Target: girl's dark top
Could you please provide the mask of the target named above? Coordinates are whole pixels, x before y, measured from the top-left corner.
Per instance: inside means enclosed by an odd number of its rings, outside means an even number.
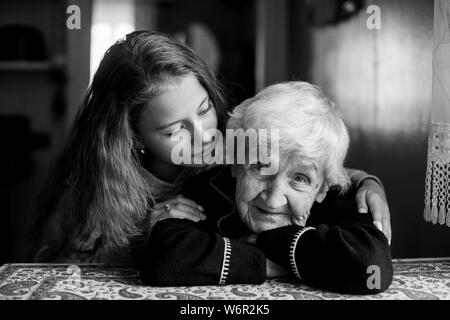
[[[205,172],[186,182],[183,195],[203,206],[208,219],[198,223],[180,219],[168,219],[160,221],[154,226],[147,247],[140,253],[141,277],[147,285],[166,286],[214,285],[223,284],[260,284],[266,280],[266,258],[282,266],[303,282],[322,289],[345,293],[364,294],[373,294],[386,290],[392,281],[393,272],[389,245],[385,236],[373,224],[371,214],[358,214],[354,198],[356,190],[352,187],[345,195],[339,195],[336,190],[330,190],[324,202],[314,204],[309,218],[305,227],[293,225],[263,232],[258,235],[256,246],[240,241],[239,238],[249,235],[250,231],[240,220],[234,204],[235,180],[231,175],[230,167],[218,167]]]

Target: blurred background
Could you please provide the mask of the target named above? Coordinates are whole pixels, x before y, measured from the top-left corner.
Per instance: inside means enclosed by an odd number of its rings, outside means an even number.
[[[425,171],[431,103],[433,32],[433,0],[366,0],[354,1],[332,0],[75,0],[1,0],[0,5],[0,35],[3,43],[0,52],[0,172],[0,263],[22,260],[23,239],[36,205],[36,197],[45,182],[54,159],[62,147],[79,104],[105,50],[117,40],[133,30],[156,30],[172,34],[189,44],[214,70],[227,89],[231,108],[265,86],[278,81],[303,80],[317,84],[337,103],[351,132],[352,142],[347,166],[365,170],[380,177],[384,183],[390,206],[393,232],[392,251],[394,258],[409,258],[450,256],[450,230],[443,226],[427,223],[423,220]],[[380,7],[380,29],[372,29],[367,26],[372,14],[366,11],[371,4]],[[69,5],[77,5],[80,10],[80,28],[68,29],[74,11],[67,12]]]

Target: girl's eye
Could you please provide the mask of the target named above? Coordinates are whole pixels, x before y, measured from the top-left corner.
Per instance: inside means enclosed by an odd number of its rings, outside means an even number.
[[[181,126],[177,128],[176,128],[169,132],[162,134],[169,137],[176,133],[183,128],[185,127]]]
[[[206,114],[210,111],[212,110],[213,106],[212,102],[210,100],[208,103],[208,106],[204,109],[199,112],[199,115],[202,116]]]

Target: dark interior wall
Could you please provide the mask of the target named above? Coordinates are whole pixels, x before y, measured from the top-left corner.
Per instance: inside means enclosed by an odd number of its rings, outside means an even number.
[[[9,25],[21,25],[35,28],[43,37],[46,56],[40,61],[0,61],[0,119],[23,118],[23,127],[15,124],[14,120],[6,120],[7,129],[2,126],[1,147],[2,161],[1,176],[0,227],[2,240],[0,244],[0,261],[18,261],[23,252],[21,248],[28,224],[36,206],[36,197],[46,180],[50,164],[56,153],[57,148],[63,141],[65,128],[64,115],[66,104],[64,90],[64,69],[56,65],[56,61],[63,62],[66,51],[66,39],[65,28],[66,9],[64,1],[54,0],[35,1],[31,0],[3,0],[0,4],[0,28]],[[3,42],[2,51],[15,51],[11,38]],[[39,46],[28,47],[27,52],[37,51]],[[8,232],[8,237],[3,240],[4,232]],[[5,182],[4,176],[13,177]]]
[[[157,10],[158,14],[156,27],[158,31],[173,34],[180,32],[186,32],[189,25],[195,22],[205,24],[217,39],[222,59],[217,73],[219,78],[227,90],[229,102],[232,106],[253,95],[255,91],[255,1],[225,0],[191,0],[189,1],[164,1],[158,2]]]
[[[3,39],[3,44],[0,62],[0,139],[1,157],[0,164],[0,263],[7,261],[24,261],[24,256],[29,226],[36,212],[38,195],[47,181],[50,170],[65,141],[73,117],[89,82],[89,59],[91,15],[91,0],[73,0],[69,1],[53,0],[2,0],[0,4],[0,28],[10,25],[17,25],[34,28],[42,37],[46,55],[38,60],[33,60],[28,57],[35,56],[40,46],[36,40],[30,41],[31,36],[25,36],[23,32],[9,30],[7,39]],[[66,25],[67,14],[66,10],[69,5],[79,5],[81,12],[81,30],[69,30]]]
[[[368,30],[366,23],[369,16],[364,9],[351,19],[335,25],[316,27],[307,24],[305,1],[293,1],[291,11],[290,48],[291,78],[309,80],[319,85],[337,104],[350,130],[352,141],[347,166],[363,169],[380,177],[385,185],[391,211],[393,235],[392,251],[395,258],[450,256],[450,229],[426,223],[423,219],[425,170],[426,166],[428,132],[431,104],[433,29],[433,0],[374,0],[369,2],[381,8],[381,30]]]

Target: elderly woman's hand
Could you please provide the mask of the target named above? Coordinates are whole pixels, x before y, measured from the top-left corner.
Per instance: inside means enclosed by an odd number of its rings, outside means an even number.
[[[286,269],[279,265],[266,258],[266,274],[267,278],[274,278],[287,276],[290,274]],[[243,242],[251,244],[256,246],[257,240],[257,234],[249,234],[251,235],[246,235],[240,238],[239,240]]]
[[[374,179],[364,179],[361,184],[358,190],[357,189],[356,199],[358,211],[365,214],[369,212],[371,213],[376,227],[385,234],[390,245],[392,236],[391,232],[390,215],[389,208],[384,190]]]
[[[177,195],[177,196],[171,199],[155,204],[151,211],[150,222],[150,230],[158,222],[162,220],[171,218],[186,219],[196,222],[207,219],[203,212],[203,208],[194,201],[186,198],[181,195]]]

